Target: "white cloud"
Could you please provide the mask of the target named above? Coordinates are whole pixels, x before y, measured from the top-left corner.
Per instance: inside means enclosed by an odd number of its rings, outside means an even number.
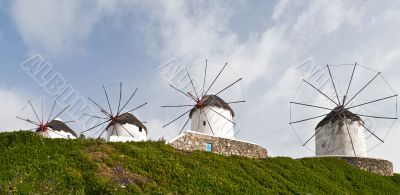
[[[338,29],[342,23],[347,21],[356,23],[353,16],[354,10],[346,7],[343,1],[328,2],[318,1],[310,1],[308,9],[300,15],[296,22],[294,26],[294,30],[298,33],[304,34],[305,33],[309,33],[313,35],[318,34],[330,33]]]
[[[147,124],[144,125],[148,128],[148,139],[155,140],[166,139],[164,140],[168,141],[177,136],[177,129],[181,129],[175,124],[171,124],[168,128],[163,128],[164,123],[161,120],[153,118],[149,120],[148,119]]]
[[[293,85],[294,83],[298,83],[300,76],[299,78],[299,73],[293,68],[288,68],[282,76],[282,79],[278,80],[275,86],[272,86],[270,90],[266,91],[263,98],[261,98],[265,100],[266,105],[262,106],[264,107],[268,107],[270,108],[275,106],[283,99],[288,100],[289,98],[290,97],[294,95],[293,92],[297,90],[295,89],[299,86]]]
[[[279,20],[284,15],[286,10],[290,4],[291,3],[292,3],[291,1],[287,0],[282,0],[278,2],[277,5],[275,5],[273,12],[272,18],[275,20]]]
[[[3,131],[10,131],[15,130],[16,126],[16,117],[26,103],[26,101],[25,96],[20,94],[20,93],[10,90],[4,89],[0,89],[0,95],[1,99],[0,104],[1,109],[0,110],[0,132]]]
[[[296,59],[310,48],[322,36],[326,36],[334,32],[344,25],[357,25],[363,14],[362,9],[355,12],[354,7],[339,1],[328,3],[313,1],[306,5],[300,13],[295,12],[286,1],[281,1],[275,7],[272,16],[277,22],[269,26],[262,32],[255,32],[247,40],[239,41],[236,29],[231,29],[229,25],[235,12],[232,6],[221,3],[199,3],[194,5],[184,1],[164,1],[157,6],[148,8],[153,16],[154,23],[159,24],[159,30],[152,31],[161,34],[160,52],[156,52],[161,60],[169,59],[175,57],[184,62],[193,62],[206,57],[223,61],[228,60],[235,70],[240,70],[246,78],[246,83],[250,85],[258,79],[276,75],[271,70],[275,67],[283,67],[300,60]],[[245,23],[242,28],[247,28]],[[242,68],[246,66],[252,68]]]
[[[244,43],[240,43],[237,34],[229,28],[229,22],[233,14],[233,8],[228,4],[222,4],[214,3],[197,5],[193,5],[184,1],[164,1],[161,5],[150,8],[155,23],[159,24],[159,31],[155,30],[154,32],[160,33],[163,44],[161,44],[160,52],[155,52],[162,55],[157,57],[161,60],[169,59],[175,57],[186,63],[190,63],[205,58],[218,59],[222,61],[229,59],[229,62],[234,69],[243,71],[249,84],[264,74],[269,64],[275,63],[276,58],[288,53],[289,46],[285,43],[281,28],[274,28],[268,29],[260,35],[255,35],[251,37]],[[255,68],[245,69],[240,67],[250,65]],[[154,37],[154,34],[149,35]]]
[[[73,52],[80,51],[88,38],[92,30],[101,17],[113,11],[115,4],[113,1],[105,0],[96,1],[62,0],[58,1],[46,0],[28,1],[30,0],[17,0],[12,2],[10,9],[11,15],[19,32],[27,46],[32,50],[46,53],[47,54],[59,54],[65,52]]]
[[[154,14],[154,19],[160,22],[160,32],[164,46],[162,49],[162,56],[167,58],[173,56],[184,56],[185,60],[196,60],[199,56],[203,56],[207,55],[212,56],[226,55],[229,50],[225,49],[231,47],[236,38],[233,34],[226,29],[228,20],[227,19],[231,14],[228,8],[229,4],[222,5],[216,3],[212,3],[204,9],[197,9],[197,7],[202,5],[191,5],[185,1],[163,1],[160,7],[151,8],[152,14]]]

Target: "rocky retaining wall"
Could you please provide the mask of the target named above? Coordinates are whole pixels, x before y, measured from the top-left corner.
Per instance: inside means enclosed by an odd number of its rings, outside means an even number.
[[[188,131],[174,139],[169,142],[170,145],[177,149],[181,150],[192,151],[196,150],[212,152],[228,156],[231,155],[243,156],[251,158],[267,158],[267,150],[264,148],[258,145],[242,141],[229,139],[218,137],[208,135],[195,132]]]
[[[306,157],[309,158],[337,158],[345,161],[354,167],[358,168],[362,170],[385,176],[393,176],[393,166],[392,162],[386,160],[373,158],[361,157],[341,156],[320,156],[316,157]]]
[[[353,166],[360,169],[374,173],[385,176],[392,176],[393,174],[393,166],[392,162],[386,160],[370,158],[358,157],[338,157],[343,160],[344,160]]]

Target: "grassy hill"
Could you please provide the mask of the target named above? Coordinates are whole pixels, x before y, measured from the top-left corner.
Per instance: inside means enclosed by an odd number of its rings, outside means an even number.
[[[71,193],[75,194],[112,193],[177,193],[181,194],[194,193],[220,193],[243,194],[289,193],[336,194],[400,194],[400,175],[385,177],[362,171],[354,168],[340,160],[332,158],[295,160],[290,158],[249,159],[240,157],[226,157],[214,154],[202,152],[189,153],[175,150],[162,142],[124,143],[107,143],[97,140],[79,140],[44,139],[33,133],[27,132],[15,132],[11,133],[0,133],[0,194],[6,193],[55,193],[64,194]]]

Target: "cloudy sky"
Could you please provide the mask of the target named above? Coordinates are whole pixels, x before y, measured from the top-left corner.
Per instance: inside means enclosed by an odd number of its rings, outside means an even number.
[[[289,156],[293,157],[312,156],[313,153],[303,148],[289,125],[289,103],[301,81],[298,67],[305,63],[321,66],[328,64],[358,63],[382,72],[396,92],[399,88],[399,70],[396,64],[400,59],[400,4],[396,1],[382,1],[361,0],[349,2],[341,1],[250,1],[181,1],[89,0],[85,1],[75,0],[12,0],[0,0],[0,131],[16,129],[15,117],[26,104],[27,100],[47,93],[43,86],[19,65],[34,56],[38,56],[53,67],[52,71],[59,73],[67,84],[73,88],[83,97],[104,98],[98,94],[101,84],[110,85],[120,82],[140,88],[140,97],[150,103],[137,113],[147,124],[152,139],[173,138],[181,125],[177,124],[165,130],[161,126],[179,112],[164,110],[159,107],[175,97],[173,91],[168,85],[170,81],[160,70],[160,66],[171,63],[180,66],[204,63],[207,58],[210,62],[210,72],[215,72],[228,60],[230,74],[244,78],[237,91],[225,96],[237,101],[244,98],[247,102],[236,110],[238,114],[236,120],[241,128],[236,137],[265,146],[273,156]],[[384,144],[370,152],[370,156],[387,159],[395,163],[395,169],[400,172],[400,156],[396,150],[400,145],[400,129],[396,124]],[[194,79],[201,80],[200,72],[192,69]],[[229,83],[234,76],[227,76],[225,82]],[[75,131],[79,132],[83,129],[75,124]]]

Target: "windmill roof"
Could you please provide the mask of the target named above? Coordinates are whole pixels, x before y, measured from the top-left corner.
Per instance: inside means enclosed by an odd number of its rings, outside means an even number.
[[[118,123],[122,125],[127,123],[130,124],[143,128],[146,132],[147,134],[147,130],[146,126],[144,126],[142,122],[137,119],[133,114],[129,113],[124,113],[116,117],[116,123]],[[113,121],[108,124],[107,128],[113,125],[114,125],[115,122]]]
[[[232,117],[234,116],[234,112],[230,106],[222,99],[216,95],[205,95],[202,99],[204,100],[205,98],[204,105],[207,106],[213,106],[225,109],[231,112]],[[199,108],[196,105],[195,108],[194,106],[190,112],[189,117],[191,118],[194,111],[195,111]]]
[[[320,121],[316,127],[316,129],[325,125],[331,122],[332,122],[339,120],[343,120],[345,117],[347,120],[358,121],[362,121],[362,119],[360,117],[346,109],[342,107],[337,107],[331,111],[325,118]]]
[[[59,120],[54,120],[50,121],[47,125],[47,127],[51,128],[54,131],[64,131],[70,133],[74,136],[77,137],[77,134],[69,127],[63,122]],[[36,132],[39,132],[40,130],[41,129],[37,129]]]

